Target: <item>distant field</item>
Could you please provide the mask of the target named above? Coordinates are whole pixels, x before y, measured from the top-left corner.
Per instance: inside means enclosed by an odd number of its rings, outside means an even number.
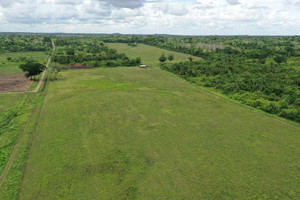
[[[159,58],[163,52],[166,56],[169,54],[174,54],[175,58],[173,62],[183,61],[187,61],[189,57],[193,57],[194,60],[201,59],[198,57],[192,56],[188,54],[185,54],[162,49],[148,45],[140,44],[139,43],[137,47],[132,47],[127,44],[121,43],[104,43],[109,47],[115,49],[117,49],[119,53],[124,53],[131,58],[141,57],[144,64],[154,65],[158,63],[159,63],[158,57]]]
[[[299,199],[299,164],[300,128],[280,120],[268,116],[206,92],[189,84],[176,76],[155,68],[140,69],[136,68],[98,68],[98,69],[61,72],[60,80],[51,83],[41,113],[20,194],[20,199],[42,199],[178,199]],[[149,55],[138,53],[134,56],[143,56],[146,61]]]
[[[25,57],[28,59],[32,58],[33,59],[45,64],[49,55],[49,53],[47,52],[17,52],[15,53],[10,53],[0,54],[0,76],[7,75],[11,75],[20,74],[24,72],[19,68],[19,65],[25,62],[20,60],[20,58]],[[8,57],[11,57],[14,62],[10,61],[7,60]]]

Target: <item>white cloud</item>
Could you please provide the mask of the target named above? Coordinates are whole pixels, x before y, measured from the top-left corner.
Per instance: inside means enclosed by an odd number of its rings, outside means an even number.
[[[227,2],[231,5],[236,5],[240,4],[239,0],[227,0]]]
[[[159,33],[182,34],[300,34],[300,1],[286,0],[271,0],[267,1],[255,0],[250,1],[246,0],[190,0],[186,1],[180,0],[0,0],[0,31],[28,31],[51,32],[106,32],[111,33],[115,32],[128,33]]]

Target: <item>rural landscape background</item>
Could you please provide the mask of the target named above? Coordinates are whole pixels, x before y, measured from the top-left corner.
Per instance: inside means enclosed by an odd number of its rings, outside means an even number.
[[[0,200],[107,199],[240,199],[252,200],[300,199],[300,40],[300,2],[291,0],[265,1],[227,0],[213,1],[209,0],[185,1],[174,0],[164,1],[135,0],[131,1],[53,0],[30,1],[26,0],[0,1],[0,98]]]

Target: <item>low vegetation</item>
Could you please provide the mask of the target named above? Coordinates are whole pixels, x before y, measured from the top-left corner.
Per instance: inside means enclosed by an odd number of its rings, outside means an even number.
[[[239,105],[233,102],[208,93],[171,74],[156,68],[141,69],[137,68],[99,68],[86,70],[72,70],[61,72],[59,81],[51,83],[44,103],[33,144],[19,199],[165,199],[297,199],[298,176],[297,162],[299,151],[299,128],[293,125]]]
[[[38,62],[42,64],[46,64],[47,59],[50,54],[50,52],[14,52],[12,53],[6,53],[0,54],[0,76],[14,75],[23,74],[23,72],[19,67],[20,65],[30,61],[34,61]]]
[[[299,199],[299,158],[300,81],[299,37],[212,37],[107,35],[54,34],[50,35],[18,34],[2,33],[0,37],[0,88],[12,86],[5,81],[13,80],[22,84],[20,77],[28,81],[19,66],[43,66],[50,54],[52,40],[57,47],[41,90],[37,93],[11,93],[3,89],[0,98],[0,177],[0,200],[23,199],[218,199],[265,199]],[[135,67],[145,63],[146,68]],[[248,105],[258,109],[252,109],[239,103]]]

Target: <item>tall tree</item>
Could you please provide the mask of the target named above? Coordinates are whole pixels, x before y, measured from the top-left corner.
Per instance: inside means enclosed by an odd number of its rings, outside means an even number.
[[[21,68],[25,73],[26,71],[25,75],[27,79],[29,76],[31,80],[33,76],[35,80],[35,76],[39,74],[44,71],[44,70],[46,67],[45,65],[35,62],[29,61],[31,62],[24,63],[26,64],[22,64],[18,67]]]
[[[162,54],[159,58],[160,63],[161,62],[165,62],[167,59],[164,53],[162,53]]]
[[[174,54],[169,54],[168,57],[169,62],[170,61],[174,60]]]

